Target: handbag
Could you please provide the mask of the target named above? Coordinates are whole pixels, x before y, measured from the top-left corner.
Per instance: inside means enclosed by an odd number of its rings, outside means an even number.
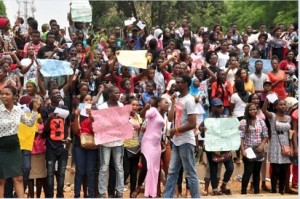
[[[231,152],[229,151],[225,151],[227,152],[220,152],[219,154],[215,152],[213,152],[212,157],[212,161],[215,162],[219,163],[226,162],[230,159],[232,158]]]
[[[138,146],[131,147],[127,147],[125,148],[127,153],[128,158],[134,157],[138,156],[141,149],[141,145],[136,145]]]
[[[80,136],[81,147],[85,149],[95,149],[98,147],[95,145],[94,136],[91,134],[85,133],[81,133]]]
[[[259,146],[253,146],[252,148],[256,156],[255,158],[251,159],[248,160],[251,161],[258,161],[262,160],[265,156],[265,152],[264,151],[259,153],[255,152],[255,149]]]
[[[279,136],[279,133],[277,132],[276,125],[276,116],[275,118],[275,128],[279,143],[279,144],[281,148],[281,154],[284,156],[290,157],[291,155],[291,147],[288,145],[283,146],[281,143]]]
[[[46,152],[46,144],[45,146],[46,139],[39,135],[38,135],[34,138],[33,147],[31,153],[31,154],[35,155],[40,154],[42,154]]]

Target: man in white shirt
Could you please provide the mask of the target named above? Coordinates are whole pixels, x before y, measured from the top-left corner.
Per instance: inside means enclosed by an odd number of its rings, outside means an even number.
[[[28,45],[27,51],[28,53],[28,58],[24,58],[21,60],[21,64],[22,68],[21,69],[21,73],[23,74],[24,80],[23,89],[26,89],[26,83],[30,80],[37,82],[37,69],[38,63],[36,59],[35,52],[35,47],[32,45]]]
[[[189,94],[189,88],[191,84],[191,80],[189,76],[183,75],[175,78],[176,80],[176,89],[180,94],[177,100],[175,100],[175,96],[171,96],[172,104],[171,109],[168,116],[169,122],[174,122],[175,128],[170,129],[170,135],[172,138],[172,151],[170,164],[169,168],[169,172],[163,196],[163,198],[173,198],[179,172],[182,166],[183,166],[186,178],[187,178],[190,187],[191,197],[194,198],[200,198],[198,178],[195,165],[195,158],[194,153],[196,142],[194,132],[196,125],[196,118],[197,114],[196,105],[194,97]]]
[[[263,73],[262,74],[263,62],[261,60],[257,60],[255,63],[255,72],[249,76],[249,80],[250,79],[253,81],[255,89],[255,93],[262,93],[263,91],[263,86],[264,82],[270,81],[267,75]]]

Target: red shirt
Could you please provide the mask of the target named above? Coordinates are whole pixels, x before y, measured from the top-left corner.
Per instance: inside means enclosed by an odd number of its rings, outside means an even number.
[[[284,81],[280,81],[276,86],[272,88],[272,91],[276,93],[277,93],[279,99],[285,99],[286,97],[286,92],[284,84]],[[286,75],[284,71],[280,70],[279,70],[277,74],[275,76],[274,73],[270,72],[267,74],[269,78],[269,79],[272,84],[279,80],[286,78]]]
[[[223,106],[227,107],[230,106],[230,102],[229,99],[233,92],[233,90],[232,86],[229,81],[226,81],[227,87],[228,88],[223,88],[222,85],[218,85],[217,82],[213,82],[212,85],[212,89],[211,96],[212,100],[214,98],[218,98],[222,100],[223,104]],[[223,100],[222,98],[223,95]]]
[[[115,76],[115,81],[116,85],[119,89],[121,93],[124,93],[124,90],[121,86],[121,82],[123,78],[122,76]],[[129,79],[131,83],[131,93],[134,93],[134,86],[137,81],[137,80],[136,76],[133,76]]]
[[[80,126],[81,130],[77,132],[77,134],[80,138],[81,133],[94,134],[93,131],[91,121],[92,120],[88,117],[86,117],[80,122]]]

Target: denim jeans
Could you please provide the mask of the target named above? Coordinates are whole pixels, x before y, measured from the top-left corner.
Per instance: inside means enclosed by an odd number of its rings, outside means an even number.
[[[213,190],[217,190],[218,183],[217,174],[218,168],[218,164],[222,164],[221,163],[217,163],[212,161],[212,154],[214,153],[206,151],[207,157],[210,169],[210,176],[212,188]],[[234,169],[234,167],[233,162],[231,157],[227,162],[224,162],[224,165],[226,170],[223,177],[223,182],[226,183],[229,181]]]
[[[105,195],[106,193],[106,189],[107,183],[106,176],[109,165],[111,155],[111,151],[113,154],[114,164],[116,172],[116,188],[117,194],[123,194],[124,190],[124,177],[123,162],[123,158],[124,150],[123,146],[110,147],[100,146],[99,152],[100,154],[100,162],[99,179],[98,188],[100,196]]]
[[[31,167],[31,151],[27,150],[21,150],[22,158],[22,165],[23,175],[23,179],[24,191],[25,191],[28,185],[28,183]]]
[[[185,175],[188,180],[190,189],[191,197],[194,198],[200,198],[200,193],[199,189],[198,176],[196,170],[194,152],[195,146],[191,144],[187,143],[179,146],[172,145],[172,151],[170,164],[169,169],[167,180],[164,193],[162,198],[173,198],[173,197],[179,174],[179,169],[180,171],[182,165],[185,172]]]
[[[83,182],[84,177],[86,176],[87,178],[87,192],[88,190],[87,197],[90,198],[94,198],[95,194],[95,182],[96,176],[95,178],[96,168],[96,164],[97,150],[92,150],[84,149],[79,146],[74,145],[73,148],[74,148],[75,162],[76,168],[74,188],[75,198],[79,198],[80,196],[81,186]]]
[[[68,156],[68,150],[62,146],[61,146],[55,149],[48,149],[46,150],[47,180],[47,190],[45,194],[46,199],[47,198],[53,198],[54,196],[54,184],[55,166],[56,162],[58,162],[57,175],[56,174],[57,180],[57,192],[56,197],[59,198],[63,198],[64,196],[64,192],[63,188],[64,188],[65,173],[67,164]]]

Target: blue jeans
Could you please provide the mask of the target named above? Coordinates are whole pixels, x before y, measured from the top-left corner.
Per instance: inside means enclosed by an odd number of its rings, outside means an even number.
[[[210,169],[210,176],[212,188],[213,190],[217,190],[218,183],[217,174],[218,168],[218,164],[222,164],[221,163],[217,163],[212,161],[212,152],[208,152],[208,151],[206,152],[209,165]],[[225,170],[224,176],[222,181],[225,183],[226,183],[229,181],[234,169],[234,167],[233,162],[231,157],[227,162],[224,162],[224,164],[226,171]]]
[[[200,198],[200,193],[199,189],[198,176],[196,170],[194,152],[195,146],[191,144],[187,143],[179,146],[172,145],[171,161],[170,162],[167,180],[164,193],[162,198],[173,198],[179,174],[179,172],[182,166],[185,172],[185,175],[188,180],[191,196],[193,198]]]
[[[87,193],[88,198],[94,198],[95,188],[95,180],[96,166],[97,150],[92,150],[84,149],[79,146],[73,146],[74,149],[75,161],[76,168],[74,188],[75,196],[73,197],[78,198],[80,197],[81,186],[83,182],[84,177],[86,176],[87,178],[87,187],[88,195]]]
[[[54,196],[54,175],[56,176],[57,180],[57,192],[56,197],[59,198],[63,198],[64,196],[64,192],[63,188],[64,188],[65,173],[67,164],[68,156],[68,150],[62,146],[59,147],[55,149],[47,149],[46,151],[47,171],[47,190],[45,193],[45,197],[48,198],[53,198]],[[57,175],[55,175],[55,166],[56,162],[58,162]]]
[[[31,167],[31,151],[27,150],[21,150],[22,158],[22,165],[23,175],[23,179],[24,191],[25,191],[28,185],[28,183]]]
[[[107,183],[106,176],[109,165],[111,155],[111,151],[113,154],[114,164],[116,172],[116,190],[118,194],[123,194],[124,190],[124,179],[123,160],[124,150],[123,146],[110,147],[100,146],[99,152],[100,156],[100,162],[99,179],[98,188],[100,196],[106,194],[106,189]]]

